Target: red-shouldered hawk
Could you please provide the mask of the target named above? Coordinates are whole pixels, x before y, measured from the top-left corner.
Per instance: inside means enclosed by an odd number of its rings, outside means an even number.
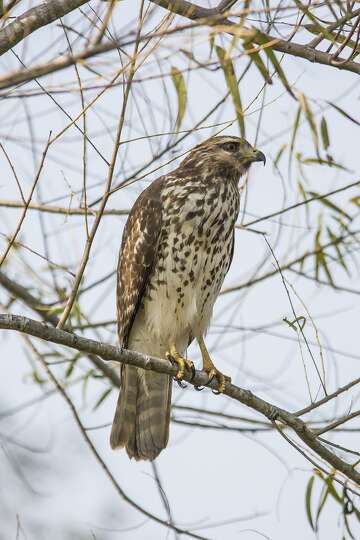
[[[217,136],[202,142],[191,151],[176,170],[156,180],[139,196],[130,213],[124,231],[118,266],[117,302],[118,333],[121,346],[159,358],[171,357],[179,366],[177,378],[182,379],[185,367],[193,368],[193,363],[183,358],[186,349],[193,339],[197,339],[203,357],[203,369],[209,373],[209,378],[218,377],[220,392],[225,389],[225,377],[213,364],[207,351],[203,337],[209,325],[214,304],[232,260],[234,247],[234,228],[239,210],[238,180],[248,169],[252,162],[265,160],[264,154],[251,146],[246,140],[231,136]],[[125,447],[130,458],[154,460],[167,444],[169,433],[172,382],[170,376],[125,365],[121,367],[121,389],[113,423],[110,440],[112,448]]]

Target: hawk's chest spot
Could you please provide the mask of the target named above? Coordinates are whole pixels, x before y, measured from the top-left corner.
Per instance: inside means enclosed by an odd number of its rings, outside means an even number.
[[[205,284],[211,279],[210,273],[215,274],[217,269],[222,273],[222,269],[228,267],[227,260],[230,256],[232,241],[232,235],[239,208],[239,196],[237,188],[231,183],[223,182],[211,189],[193,190],[186,198],[184,190],[178,190],[172,198],[172,204],[168,206],[163,220],[164,228],[159,247],[158,258],[153,282],[154,286],[165,286],[167,290],[175,290],[181,298],[185,294],[184,290],[188,288],[192,290],[201,288],[206,274]]]

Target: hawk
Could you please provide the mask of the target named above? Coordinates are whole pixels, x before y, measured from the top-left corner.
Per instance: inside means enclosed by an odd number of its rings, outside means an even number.
[[[177,379],[181,380],[186,368],[193,369],[193,363],[184,358],[185,351],[194,338],[198,341],[203,361],[203,368],[209,375],[209,379],[218,378],[220,393],[225,390],[225,377],[214,365],[205,346],[204,335],[209,325],[214,304],[232,260],[234,248],[234,229],[239,210],[239,179],[249,168],[253,162],[262,161],[265,165],[265,155],[242,138],[230,136],[215,136],[195,146],[176,170],[156,180],[139,196],[130,213],[124,230],[117,272],[117,315],[119,340],[122,347],[160,358],[169,358],[178,364]],[[130,365],[121,367],[121,389],[112,426],[110,441],[112,449],[125,447],[129,457],[138,460],[154,460],[167,445],[169,433],[172,381],[170,375],[143,370]]]

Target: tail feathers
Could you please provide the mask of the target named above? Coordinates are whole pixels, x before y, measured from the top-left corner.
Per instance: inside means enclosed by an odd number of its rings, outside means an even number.
[[[133,426],[135,425],[136,417],[136,406],[138,387],[138,377],[137,368],[130,366],[123,366],[121,374],[121,391],[119,395],[112,427],[110,438],[110,444],[112,449],[121,448],[127,444],[133,433]]]
[[[168,441],[169,434],[171,396],[171,379],[168,375],[140,370],[131,366],[124,366],[121,390],[114,419],[110,440],[112,448],[125,447],[130,458],[134,457],[137,460],[154,460],[166,446]]]

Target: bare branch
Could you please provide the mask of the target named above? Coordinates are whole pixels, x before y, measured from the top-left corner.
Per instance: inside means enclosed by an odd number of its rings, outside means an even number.
[[[97,210],[93,208],[70,208],[40,204],[31,202],[27,206],[28,209],[32,209],[41,212],[55,214],[61,214],[67,216],[75,216],[92,215],[96,216]],[[1,199],[0,202],[0,207],[13,208],[13,209],[20,208],[24,208],[24,203],[21,201]],[[125,209],[124,210],[118,209],[105,209],[102,215],[105,216],[124,216],[129,214],[129,210]]]
[[[15,330],[54,343],[99,356],[105,360],[109,360],[125,364],[129,364],[144,369],[175,376],[177,372],[177,367],[172,365],[170,361],[145,355],[132,351],[123,349],[90,339],[84,338],[75,334],[54,328],[46,324],[22,316],[4,314],[0,316],[0,329]],[[360,474],[355,467],[341,459],[321,443],[314,432],[302,421],[291,413],[268,402],[256,396],[251,392],[231,384],[227,384],[224,394],[233,399],[253,409],[272,421],[275,418],[294,430],[294,431],[303,442],[332,467],[342,473],[360,487]],[[194,386],[203,386],[208,383],[208,376],[206,372],[196,371],[194,378],[188,373],[183,379]],[[218,382],[214,379],[208,385],[211,389],[218,390]]]
[[[4,273],[0,271],[0,284],[11,294],[22,301],[35,312],[45,321],[56,327],[59,321],[57,316],[52,313],[49,307],[31,294],[26,288],[7,277]],[[88,355],[89,359],[116,387],[120,387],[120,379],[118,374],[109,366],[100,359],[94,355]]]
[[[283,214],[287,212],[308,204],[314,201],[318,201],[320,200],[347,190],[353,187],[360,185],[359,179],[358,181],[348,184],[342,187],[331,191],[324,194],[321,194],[292,205],[283,209],[264,216],[251,221],[241,226],[239,224],[238,228],[245,228],[247,227]]]

